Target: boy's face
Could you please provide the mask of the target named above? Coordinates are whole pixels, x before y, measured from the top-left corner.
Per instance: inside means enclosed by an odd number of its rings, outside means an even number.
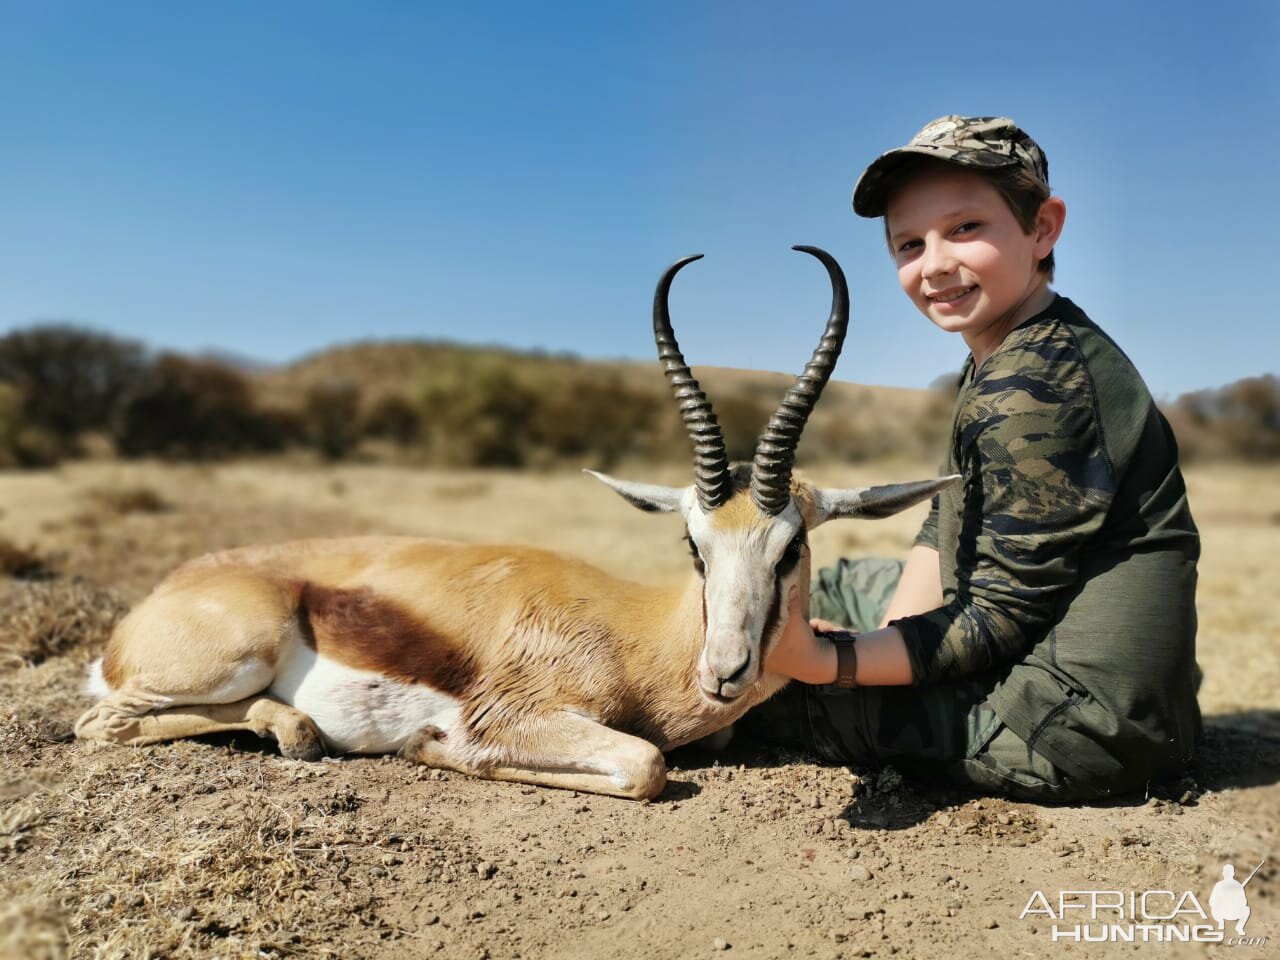
[[[890,246],[902,288],[920,311],[942,330],[961,333],[976,354],[979,346],[993,347],[1008,331],[1040,309],[1035,295],[1044,287],[1045,276],[1037,270],[1038,261],[1047,255],[1060,232],[1066,208],[1056,197],[1046,201],[1032,235],[1026,234],[1001,195],[982,175],[959,169],[924,170],[907,181],[890,197],[886,214]]]

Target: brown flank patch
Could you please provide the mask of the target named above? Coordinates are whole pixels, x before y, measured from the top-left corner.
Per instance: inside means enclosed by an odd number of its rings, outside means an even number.
[[[398,680],[423,684],[459,698],[475,681],[477,670],[473,659],[467,652],[454,646],[397,604],[377,595],[368,588],[342,589],[307,583],[302,586],[299,604],[299,623],[306,642],[320,655],[353,668],[379,673]]]

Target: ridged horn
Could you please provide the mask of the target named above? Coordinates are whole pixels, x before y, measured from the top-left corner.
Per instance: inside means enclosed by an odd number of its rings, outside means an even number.
[[[679,406],[682,418],[693,444],[695,481],[699,504],[705,512],[714,509],[727,501],[731,492],[727,453],[720,428],[710,403],[694,378],[681,353],[671,325],[668,303],[669,290],[676,273],[686,265],[703,257],[699,254],[682,258],[670,266],[662,276],[655,291],[653,311],[654,332],[659,358]]]
[[[776,515],[784,509],[790,497],[789,489],[796,449],[805,424],[833,371],[847,331],[849,308],[848,288],[842,270],[831,255],[817,247],[796,245],[792,249],[810,254],[822,262],[829,274],[833,292],[831,312],[821,341],[803,372],[786,394],[758,442],[754,456],[751,483],[751,493],[754,504],[766,515]]]

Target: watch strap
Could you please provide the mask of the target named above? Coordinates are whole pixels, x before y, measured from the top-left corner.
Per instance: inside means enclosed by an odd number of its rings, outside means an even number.
[[[819,634],[832,642],[835,647],[837,655],[837,671],[834,685],[841,688],[850,688],[858,686],[856,679],[857,665],[856,632],[842,631],[823,631]]]

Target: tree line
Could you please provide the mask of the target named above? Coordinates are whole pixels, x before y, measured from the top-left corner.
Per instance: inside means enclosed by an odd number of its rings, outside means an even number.
[[[0,466],[39,467],[82,455],[91,445],[120,457],[208,460],[308,449],[326,460],[397,457],[431,465],[471,467],[541,467],[569,463],[609,467],[623,459],[676,460],[688,457],[687,437],[667,389],[659,378],[625,378],[609,366],[562,358],[553,363],[506,351],[458,348],[419,369],[394,389],[354,377],[328,376],[295,386],[286,397],[265,398],[256,377],[222,362],[170,352],[154,353],[138,342],[63,323],[17,329],[0,339]],[[1280,384],[1269,375],[1181,397],[1166,409],[1187,458],[1228,456],[1258,461],[1280,457]],[[892,455],[937,459],[947,431],[954,377],[940,378],[918,414],[889,416],[876,411],[834,414],[820,404],[800,449],[801,461],[816,454],[852,461]],[[713,399],[731,459],[750,459],[758,435],[781,397],[755,383],[714,392]]]

